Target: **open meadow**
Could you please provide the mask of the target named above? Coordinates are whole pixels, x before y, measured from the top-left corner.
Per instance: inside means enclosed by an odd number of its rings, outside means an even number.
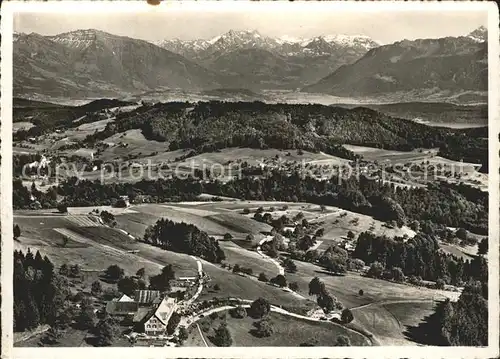
[[[432,312],[436,303],[447,298],[456,301],[460,293],[424,288],[377,279],[365,277],[353,272],[349,272],[344,275],[332,275],[320,267],[310,263],[296,261],[297,273],[287,273],[287,280],[296,281],[307,298],[308,284],[312,278],[317,277],[323,282],[330,294],[338,298],[345,308],[351,309],[354,315],[354,325],[363,328],[372,334],[382,344],[389,345],[414,345],[404,334],[407,325],[416,325]],[[398,316],[404,315],[404,319]],[[359,290],[363,291],[362,296]],[[313,297],[308,297],[313,301]]]
[[[274,332],[268,337],[264,337],[260,338],[252,334],[254,328],[253,323],[257,321],[248,316],[240,319],[232,318],[230,313],[219,313],[219,317],[214,320],[207,317],[202,319],[198,323],[207,343],[212,346],[213,329],[218,327],[222,321],[220,317],[225,316],[228,329],[233,340],[232,346],[297,346],[303,343],[308,343],[315,342],[317,346],[334,346],[338,336],[343,335],[349,338],[351,345],[356,346],[366,346],[371,344],[364,336],[333,323],[323,322],[312,322],[286,316],[282,314],[271,312],[268,316],[274,328]],[[200,335],[195,328],[186,342],[185,346],[201,345],[199,338]]]

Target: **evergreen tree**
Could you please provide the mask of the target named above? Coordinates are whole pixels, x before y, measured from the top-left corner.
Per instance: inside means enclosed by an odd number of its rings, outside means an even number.
[[[309,295],[319,295],[322,293],[326,291],[324,283],[317,277],[315,277],[310,281],[309,286]]]
[[[273,284],[275,284],[283,288],[287,286],[287,282],[285,276],[284,276],[280,274],[273,278],[271,278],[270,282]]]
[[[13,235],[15,240],[17,240],[21,235],[21,230],[19,226],[20,225],[15,224],[13,228]]]
[[[343,323],[351,323],[354,318],[352,311],[349,309],[347,308],[343,310],[341,315],[341,319]]]
[[[146,272],[145,268],[141,268],[136,272],[136,276],[140,277],[141,278],[145,278]]]
[[[487,254],[488,250],[488,237],[485,237],[479,242],[478,247],[478,254],[484,255]]]
[[[188,339],[189,335],[187,330],[184,326],[180,326],[182,327],[179,327],[179,334],[178,336],[180,341],[182,342]]]
[[[64,276],[68,276],[70,274],[70,270],[67,264],[63,263],[65,264],[62,264],[59,270],[59,274]]]
[[[117,281],[123,278],[124,276],[124,270],[120,267],[117,265],[112,265],[108,267],[105,272],[105,276],[110,280],[113,281]]]

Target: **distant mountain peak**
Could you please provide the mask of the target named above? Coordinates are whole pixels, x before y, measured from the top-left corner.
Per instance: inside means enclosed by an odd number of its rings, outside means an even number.
[[[367,50],[381,45],[379,43],[368,36],[364,35],[354,35],[334,34],[332,35],[321,35],[311,38],[296,38],[288,36],[283,36],[277,39],[278,42],[283,43],[295,44],[299,44],[303,47],[308,47],[312,43],[322,43],[324,42],[332,46],[341,47],[353,47],[364,48]]]
[[[487,41],[488,31],[487,33],[487,28],[483,26],[481,26],[479,27],[468,34],[467,37],[468,37],[477,42],[482,42]]]
[[[94,29],[81,29],[63,33],[48,37],[49,39],[55,42],[69,47],[76,48],[81,48],[89,46],[91,43],[95,42],[98,36],[106,35],[106,33],[102,31]]]
[[[193,58],[205,56],[198,53],[205,51],[209,54],[219,54],[231,52],[240,49],[262,49],[286,56],[322,56],[330,54],[340,49],[345,49],[350,48],[357,52],[364,52],[381,45],[366,35],[346,35],[342,34],[328,35],[321,35],[310,38],[299,38],[290,36],[272,37],[264,35],[255,30],[237,30],[231,29],[231,30],[207,40],[202,39],[181,41],[177,39],[161,41],[154,43],[171,51]]]
[[[227,32],[221,35],[215,37],[207,41],[212,44],[220,41],[227,42],[241,42],[245,43],[259,40],[264,38],[258,31],[254,30],[232,30],[232,29]]]

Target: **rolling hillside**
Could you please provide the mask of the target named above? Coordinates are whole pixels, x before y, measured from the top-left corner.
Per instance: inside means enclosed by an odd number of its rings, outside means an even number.
[[[39,94],[65,97],[69,96],[80,97],[113,96],[120,94],[137,92],[160,87],[177,88],[192,90],[207,89],[220,87],[218,75],[176,54],[145,41],[115,35],[95,30],[79,30],[50,37],[34,34],[17,34],[14,43],[14,95],[32,95]]]

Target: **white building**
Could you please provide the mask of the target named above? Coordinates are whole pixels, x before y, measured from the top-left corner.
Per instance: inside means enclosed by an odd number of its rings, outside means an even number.
[[[167,328],[168,322],[170,318],[174,312],[177,306],[176,302],[174,298],[164,297],[154,312],[145,317],[144,326],[144,331],[146,335],[153,336],[165,334]]]

